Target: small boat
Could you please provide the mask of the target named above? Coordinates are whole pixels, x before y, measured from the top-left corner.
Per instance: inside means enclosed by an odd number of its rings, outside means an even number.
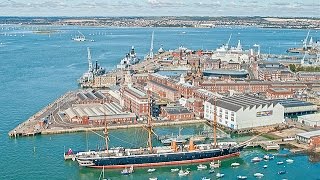
[[[264,165],[263,167],[264,169],[268,167],[268,165]]]
[[[264,155],[263,158],[265,160],[270,160],[274,159],[274,156],[272,155]]]
[[[187,171],[184,171],[181,169],[178,174],[180,176],[178,177],[186,176],[190,174],[190,171],[186,170]]]
[[[286,171],[278,171],[278,173],[279,175],[286,174]]]
[[[293,163],[295,161],[291,159],[287,159],[286,162],[289,163]]]
[[[217,178],[221,178],[224,177],[224,174],[220,173],[217,173],[216,176]]]
[[[133,173],[134,171],[134,170],[132,165],[129,169],[127,168],[123,169],[121,172],[122,175],[128,175]]]
[[[279,161],[278,160],[277,165],[280,165],[284,163],[283,161]]]
[[[146,172],[151,173],[157,170],[153,168],[151,169],[146,170],[148,171]]]
[[[240,163],[234,162],[236,163],[232,163],[231,166],[232,167],[236,167],[240,166]]]
[[[204,177],[200,180],[212,180],[210,178]]]
[[[175,169],[171,169],[171,172],[178,172],[180,170],[177,168],[173,168]]]
[[[262,178],[264,175],[265,174],[259,173],[255,173],[254,176],[258,178]]]
[[[156,177],[151,177],[153,178],[149,178],[149,180],[158,180],[158,178]]]
[[[251,158],[251,162],[256,163],[256,162],[260,162],[262,159],[263,158],[255,157],[252,159]]]
[[[221,162],[222,161],[218,160],[218,163],[215,163],[213,160],[210,164],[210,168],[219,168],[221,166]]]
[[[197,166],[198,171],[199,170],[204,170],[208,168],[206,167],[208,166],[204,165],[201,164]]]
[[[216,170],[213,169],[209,170],[209,174],[215,173],[215,171]]]
[[[247,176],[239,176],[241,175],[237,176],[237,179],[242,179],[240,180],[244,179],[247,179]]]

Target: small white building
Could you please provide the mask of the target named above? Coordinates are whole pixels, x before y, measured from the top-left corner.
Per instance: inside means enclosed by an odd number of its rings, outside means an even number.
[[[320,125],[320,113],[316,114],[312,114],[300,116],[298,116],[298,122],[299,122],[308,126],[317,127],[319,127]]]
[[[250,96],[244,95],[238,96],[225,97],[217,99],[216,103],[217,107],[216,111],[217,115],[217,122],[221,125],[228,127],[235,130],[253,128],[261,126],[266,126],[278,124],[284,122],[284,107],[280,103],[276,103]],[[214,112],[214,99],[212,98],[204,102],[204,118],[209,120],[213,120]]]
[[[310,143],[312,138],[320,137],[320,130],[315,130],[317,131],[313,131],[301,133],[296,134],[296,137],[295,137],[298,142],[309,143]]]

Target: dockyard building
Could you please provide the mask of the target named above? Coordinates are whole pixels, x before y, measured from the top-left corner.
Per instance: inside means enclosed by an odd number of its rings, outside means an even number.
[[[256,97],[245,95],[241,95],[239,96],[234,96],[219,98],[216,101],[216,113],[217,121],[220,125],[234,130],[249,129],[257,127],[274,125],[284,122],[284,107],[280,103],[276,103],[261,99]],[[204,118],[208,120],[212,121],[214,117],[214,97],[204,102]]]
[[[189,111],[187,108],[179,106],[175,106],[173,107],[162,107],[161,111],[161,115],[160,115],[163,119],[164,120],[169,120],[173,121],[178,120],[189,120],[194,118],[194,116],[193,112]]]
[[[283,107],[284,105],[284,115],[287,117],[296,117],[302,115],[311,114],[317,111],[317,105],[309,102],[303,101],[296,99],[291,98],[287,99],[282,99],[272,101],[275,103],[280,103]]]
[[[134,123],[136,119],[136,115],[133,113],[123,112],[119,104],[112,102],[114,103],[96,104],[95,103],[89,104],[81,104],[75,105],[69,108],[64,111],[64,116],[62,117],[71,122],[74,123],[84,124],[101,125],[107,122],[110,124],[129,124]]]
[[[124,108],[129,111],[134,113],[138,116],[147,116],[149,111],[149,107],[148,96],[146,91],[142,89],[140,89],[129,84],[130,85],[122,87],[121,91],[122,93],[122,97]]]

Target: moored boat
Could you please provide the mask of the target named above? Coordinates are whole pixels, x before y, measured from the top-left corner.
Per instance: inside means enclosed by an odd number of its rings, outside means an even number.
[[[149,169],[146,171],[149,173],[155,172],[157,170],[153,168]]]
[[[207,169],[207,166],[202,164],[201,164],[197,166],[198,171],[199,170],[203,170]]]
[[[295,161],[291,159],[287,159],[286,162],[289,163],[293,163]]]
[[[200,180],[211,180],[211,178],[204,177]]]
[[[279,161],[278,160],[277,165],[280,165],[284,163],[283,161]]]
[[[128,175],[133,173],[134,171],[133,166],[129,167],[131,168],[127,168],[127,167],[121,171],[121,174],[124,175]]]
[[[247,179],[247,176],[239,176],[241,175],[237,176],[237,179],[241,179],[242,180]]]
[[[110,169],[125,168],[129,166],[138,167],[147,167],[160,166],[177,165],[209,162],[217,160],[238,156],[245,145],[245,144],[237,145],[239,144],[218,145],[216,138],[216,129],[217,125],[216,116],[216,111],[215,114],[213,123],[214,135],[214,142],[209,144],[199,144],[195,145],[191,139],[188,144],[183,146],[178,146],[174,140],[170,146],[166,146],[152,147],[152,134],[153,132],[151,122],[151,111],[150,111],[146,129],[148,130],[148,148],[138,148],[134,149],[116,148],[108,149],[108,142],[107,123],[105,123],[106,147],[104,151],[97,152],[93,155],[81,155],[77,156],[77,160],[79,163],[83,161],[90,162],[86,167],[100,168],[104,167]],[[220,166],[219,160],[218,165],[210,164],[210,168]]]
[[[190,174],[190,171],[186,170],[185,171],[181,169],[178,173],[178,175],[179,177],[186,176]]]
[[[279,175],[286,174],[286,171],[282,170],[283,171],[278,171],[278,173]]]
[[[225,176],[224,175],[223,173],[217,173],[216,176],[217,178],[221,178]]]
[[[219,168],[221,166],[221,162],[219,159],[217,163],[215,163],[215,161],[210,162],[210,168]]]
[[[251,162],[256,163],[256,162],[260,162],[262,159],[263,158],[255,157],[252,159],[251,158]]]
[[[178,172],[180,170],[177,168],[173,168],[175,169],[171,169],[171,172]]]
[[[231,166],[232,167],[236,167],[240,166],[240,163],[234,162],[236,163],[232,163]]]
[[[262,178],[264,175],[265,174],[259,173],[255,173],[254,176],[258,178]]]

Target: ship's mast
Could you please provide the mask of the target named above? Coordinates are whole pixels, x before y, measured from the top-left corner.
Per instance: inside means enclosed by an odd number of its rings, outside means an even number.
[[[153,59],[154,55],[153,56],[153,51],[154,37],[154,32],[153,30],[151,40],[150,53],[149,52],[150,59]]]
[[[88,66],[88,70],[90,73],[93,69],[92,68],[92,59],[90,49],[91,48],[87,47],[88,57],[88,64],[89,68]]]
[[[105,137],[106,151],[108,154],[108,138],[109,140],[108,134],[108,130],[107,123],[108,125],[106,118],[106,114],[104,114],[105,129],[104,132]]]
[[[216,97],[214,97],[214,115],[212,124],[213,126],[213,135],[214,143],[214,147],[217,147],[217,116],[216,118],[217,114],[216,109],[217,111],[216,104]]]
[[[149,151],[151,152],[153,151],[152,146],[152,132],[151,117],[151,106],[152,108],[151,103],[152,103],[151,100],[150,93],[148,90],[148,101],[149,105],[148,112],[148,122],[147,126],[148,134],[148,141]]]

